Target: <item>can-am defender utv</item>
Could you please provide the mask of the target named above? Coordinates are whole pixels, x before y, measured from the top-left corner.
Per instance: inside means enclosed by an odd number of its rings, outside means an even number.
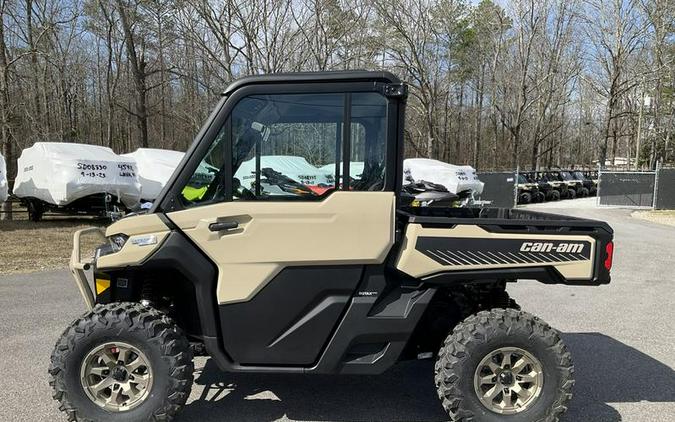
[[[436,362],[433,376],[441,403],[453,421],[556,421],[567,407],[574,381],[572,359],[558,332],[538,318],[520,310],[505,290],[507,283],[530,278],[544,283],[593,286],[609,283],[613,248],[611,227],[601,222],[518,210],[423,207],[398,208],[402,183],[403,127],[407,86],[387,72],[348,72],[292,74],[249,77],[232,83],[155,204],[147,213],[124,218],[106,228],[107,243],[97,249],[93,262],[81,258],[80,238],[86,231],[77,231],[70,266],[89,311],[71,324],[56,343],[49,370],[54,396],[72,421],[151,421],[172,419],[186,403],[193,380],[193,350],[203,349],[223,371],[259,373],[346,374],[378,374],[402,360],[433,357]],[[316,167],[336,162],[336,183],[323,194],[297,188],[262,190],[265,177],[258,164],[251,182],[243,183],[234,176],[243,161],[285,152],[302,153]],[[195,172],[207,164],[217,169],[201,194],[183,192]],[[351,171],[350,161],[363,162],[363,170]],[[93,269],[93,290],[84,273]]]
[[[558,171],[543,171],[541,180],[546,182],[550,184],[552,188],[558,191],[561,199],[576,199],[576,185],[566,181]]]
[[[585,172],[577,170],[570,171],[573,176],[577,179],[582,181],[584,187],[588,192],[587,196],[595,196],[597,193],[597,182],[593,180],[585,174]]]
[[[529,181],[526,176],[522,174],[518,174],[517,193],[517,204],[525,204],[543,202],[545,199],[545,194],[539,190],[538,184],[533,182]]]
[[[536,183],[540,192],[544,195],[544,201],[556,201],[560,200],[560,192],[554,188],[551,184],[543,180],[541,173],[534,171],[520,173],[525,176],[526,180],[531,183]]]

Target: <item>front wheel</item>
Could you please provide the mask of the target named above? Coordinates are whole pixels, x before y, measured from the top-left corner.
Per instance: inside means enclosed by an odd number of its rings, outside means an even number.
[[[35,222],[39,222],[42,218],[44,211],[42,204],[36,200],[29,199],[26,204],[29,218],[29,220]]]
[[[437,390],[443,406],[452,421],[473,421],[496,422],[507,420],[514,422],[555,422],[563,414],[572,395],[571,390],[574,382],[571,356],[558,333],[543,321],[525,312],[512,309],[493,309],[472,315],[456,326],[452,334],[448,336],[438,355],[435,367],[435,379]]]
[[[179,328],[163,313],[136,303],[115,303],[99,306],[71,324],[58,341],[52,355],[49,371],[54,400],[60,401],[60,410],[66,412],[70,421],[130,422],[135,421],[170,421],[185,403],[189,395],[193,380],[192,353],[188,341]]]

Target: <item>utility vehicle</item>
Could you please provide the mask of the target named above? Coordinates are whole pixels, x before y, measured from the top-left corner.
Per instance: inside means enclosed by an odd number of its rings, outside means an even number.
[[[522,174],[518,174],[517,185],[517,204],[525,204],[543,202],[545,199],[545,194],[541,192],[537,183],[532,182],[528,180],[526,176]]]
[[[577,195],[576,194],[577,188],[576,184],[565,180],[562,175],[559,171],[543,171],[541,180],[542,180],[550,184],[552,188],[558,191],[561,199],[575,199]]]
[[[597,182],[585,174],[587,173],[582,171],[576,170],[571,171],[571,172],[575,178],[582,181],[584,187],[588,192],[588,196],[595,196],[597,193]]]
[[[543,180],[541,173],[533,171],[521,173],[526,179],[530,183],[536,183],[540,192],[544,195],[544,201],[556,201],[560,200],[560,192],[554,188],[551,184]]]
[[[354,72],[285,74],[251,77],[232,83],[150,211],[121,219],[104,230],[108,241],[96,250],[93,260],[83,258],[79,239],[91,229],[76,232],[70,267],[89,311],[67,328],[55,345],[49,370],[54,396],[71,421],[144,421],[172,419],[186,403],[193,381],[193,353],[206,353],[225,372],[315,374],[379,374],[404,359],[435,359],[434,373],[420,374],[434,381],[442,404],[452,421],[554,421],[565,411],[573,391],[573,363],[559,333],[541,320],[521,310],[505,291],[508,283],[526,278],[544,283],[593,286],[609,283],[613,248],[611,228],[603,222],[507,209],[410,207],[401,194],[406,85],[387,72]],[[315,167],[335,162],[335,184],[321,194],[286,182],[286,189],[261,190],[265,178],[280,176],[259,166],[253,170],[255,182],[245,188],[235,176],[242,161],[286,153],[301,154]],[[184,193],[194,173],[206,165],[218,170],[201,194]],[[365,163],[358,174],[351,174],[350,161]],[[86,278],[89,268],[93,273],[92,287]]]

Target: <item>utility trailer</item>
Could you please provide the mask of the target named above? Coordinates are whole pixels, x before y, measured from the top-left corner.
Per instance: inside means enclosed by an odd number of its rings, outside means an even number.
[[[79,238],[96,227],[75,233],[70,268],[89,311],[67,327],[53,350],[49,372],[54,395],[70,420],[143,421],[171,420],[185,404],[193,384],[193,353],[207,353],[222,371],[249,373],[316,374],[378,374],[405,359],[435,359],[432,378],[443,406],[452,421],[556,421],[565,410],[572,394],[574,364],[557,330],[523,310],[507,294],[507,285],[527,278],[550,284],[596,286],[609,283],[613,249],[612,229],[604,222],[515,210],[410,206],[412,195],[402,195],[403,122],[408,87],[390,73],[356,71],[270,75],[246,78],[232,83],[158,199],[147,213],[123,218],[105,229],[106,241],[90,259],[83,256]],[[254,184],[244,187],[235,175],[243,162],[286,151],[295,155],[301,149],[314,167],[336,162],[334,184],[320,194],[297,182],[274,196],[257,187],[273,172],[275,178],[286,177],[280,170],[255,165]],[[199,197],[186,196],[185,188],[204,165],[216,170]],[[364,163],[358,174],[352,174],[350,161]],[[94,289],[86,278],[91,269]]]

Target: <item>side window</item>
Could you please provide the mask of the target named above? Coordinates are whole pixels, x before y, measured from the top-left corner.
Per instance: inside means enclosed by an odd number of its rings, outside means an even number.
[[[225,125],[220,131],[207,153],[195,171],[182,191],[182,202],[187,206],[193,206],[198,204],[222,201],[225,197],[225,185],[223,181],[225,151],[228,139]]]
[[[242,99],[232,111],[233,178],[233,198],[242,200],[291,199],[309,200],[318,199],[337,188],[335,177],[335,165],[340,150],[344,110],[344,94],[320,94],[299,94],[257,95]]]
[[[228,123],[222,128],[208,151],[182,191],[182,201],[187,207],[226,200],[230,185],[233,200],[317,200],[337,189],[356,191],[381,191],[384,187],[386,165],[387,121],[387,99],[377,92],[347,94],[337,93],[319,93],[252,95],[241,99],[232,110]],[[349,158],[349,180],[345,184],[343,156]],[[350,130],[344,131],[346,104],[350,104],[349,110]],[[232,162],[226,163],[227,153],[231,145]],[[226,174],[230,164],[232,179],[226,180]]]
[[[383,190],[385,177],[387,136],[386,130],[387,120],[387,99],[378,93],[370,92],[368,93],[352,93],[351,100],[350,173],[350,189],[361,191],[378,191]]]

